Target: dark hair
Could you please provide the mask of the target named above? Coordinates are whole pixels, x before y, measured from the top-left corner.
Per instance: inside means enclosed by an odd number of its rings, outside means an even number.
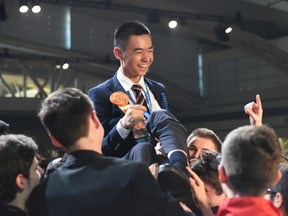
[[[18,189],[15,183],[16,176],[21,173],[25,178],[29,179],[29,171],[32,164],[38,148],[33,139],[24,135],[8,134],[10,135],[4,135],[0,136],[0,204],[6,204],[14,200]]]
[[[207,183],[214,187],[218,195],[222,194],[223,192],[219,178],[218,170],[218,166],[220,163],[218,157],[221,155],[215,152],[206,151],[202,153],[202,155],[192,164],[191,168],[199,177],[204,183]]]
[[[226,174],[233,188],[242,196],[258,196],[271,186],[278,171],[278,167],[281,156],[281,151],[279,142],[275,131],[267,126],[244,126],[236,129],[229,133],[223,143],[222,150],[222,159],[221,164],[224,166]]]
[[[187,144],[190,145],[193,138],[197,136],[198,137],[209,139],[214,143],[216,147],[218,152],[220,153],[221,151],[222,142],[218,136],[217,136],[215,132],[207,128],[198,128],[194,130],[193,130],[187,139]]]
[[[287,162],[283,162],[279,164],[279,168],[282,175],[281,178],[277,184],[269,189],[270,192],[272,192],[270,196],[271,201],[273,201],[275,197],[277,192],[278,192],[282,195],[283,199],[283,206],[285,211],[285,215],[288,215],[288,164]]]
[[[9,131],[9,124],[1,120],[0,121],[0,135],[3,135],[8,133]]]
[[[134,21],[130,21],[126,22],[118,27],[115,31],[114,34],[114,47],[118,47],[122,50],[125,50],[131,35],[143,35],[147,34],[151,36],[150,30],[141,22],[132,20]]]
[[[56,91],[50,94],[43,102],[38,116],[49,134],[56,138],[64,147],[68,147],[74,144],[78,139],[87,135],[88,131],[89,124],[88,120],[89,116],[94,109],[93,105],[91,101],[87,95],[83,93],[79,90],[74,88],[64,88]]]

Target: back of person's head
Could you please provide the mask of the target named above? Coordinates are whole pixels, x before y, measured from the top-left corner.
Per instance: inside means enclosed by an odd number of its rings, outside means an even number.
[[[219,153],[221,152],[222,141],[221,140],[216,134],[215,132],[207,128],[198,128],[194,130],[193,130],[187,139],[187,144],[189,145],[194,137],[198,137],[205,138],[210,140],[214,143],[216,148]]]
[[[218,165],[220,164],[218,156],[220,156],[220,154],[215,152],[210,152],[206,151],[192,164],[191,168],[199,177],[205,184],[208,184],[214,187],[218,195],[222,194],[223,192],[219,178],[218,171]]]
[[[2,120],[0,120],[0,135],[3,135],[8,133],[9,131],[9,124],[5,122]]]
[[[63,147],[68,147],[72,145],[79,139],[83,137],[87,136],[88,132],[89,124],[89,116],[94,110],[93,104],[87,95],[83,93],[79,90],[74,88],[64,88],[55,91],[48,96],[43,102],[41,106],[40,111],[38,115],[47,132],[59,141]]]
[[[259,196],[274,183],[276,177],[279,171],[278,167],[281,156],[281,151],[279,142],[275,131],[267,126],[252,126],[243,126],[233,130],[227,136],[222,145],[222,157],[221,164],[224,168],[228,180],[231,185],[229,187],[242,196]]]
[[[147,34],[151,36],[150,30],[141,22],[134,20],[132,20],[124,23],[117,28],[114,33],[114,47],[118,47],[122,50],[125,50],[126,46],[127,45],[131,35],[145,35]]]
[[[270,199],[273,203],[278,202],[277,204],[277,208],[278,206],[282,208],[285,213],[285,215],[288,215],[288,164],[287,162],[283,162],[279,164],[279,168],[282,175],[281,178],[277,184],[273,186],[268,189],[268,193],[270,194]],[[280,197],[276,197],[278,192],[281,196],[281,202],[279,198]],[[277,199],[278,198],[277,202],[275,199]]]
[[[16,185],[15,180],[18,174],[22,174],[25,178],[29,179],[29,171],[32,164],[38,148],[33,139],[24,135],[8,134],[10,135],[6,135],[0,136],[0,204],[5,204],[9,203],[14,200],[18,189]]]

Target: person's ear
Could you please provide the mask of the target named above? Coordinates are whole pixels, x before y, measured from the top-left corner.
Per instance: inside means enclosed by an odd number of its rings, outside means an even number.
[[[283,202],[283,197],[281,193],[277,192],[273,200],[273,203],[276,208],[280,208],[282,205],[284,201]]]
[[[220,164],[218,167],[218,171],[219,177],[221,183],[226,183],[227,185],[228,180],[224,166]]]
[[[95,111],[94,110],[91,114],[92,121],[94,122],[96,128],[99,128],[100,124],[101,124],[97,116]]]
[[[25,185],[25,178],[23,174],[18,174],[16,177],[15,182],[18,188],[22,190],[24,189]]]
[[[50,138],[54,146],[62,148],[62,145],[60,143],[54,136],[50,135]]]
[[[118,60],[122,60],[122,53],[119,47],[114,47],[113,51],[114,55]]]

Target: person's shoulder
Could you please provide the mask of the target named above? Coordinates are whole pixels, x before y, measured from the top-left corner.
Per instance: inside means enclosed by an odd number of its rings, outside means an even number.
[[[165,85],[163,83],[147,78],[145,78],[146,82],[147,82],[154,86],[159,86],[163,88],[165,88]]]
[[[112,93],[110,92],[108,86],[110,86],[112,82],[113,77],[103,82],[98,85],[95,86],[90,89],[89,88],[88,95],[92,101],[96,100],[97,98],[102,100],[102,98],[107,98],[107,94],[108,95]]]
[[[91,92],[97,91],[103,89],[105,89],[108,84],[110,83],[112,78],[111,78],[109,79],[108,79],[105,81],[91,88],[88,92],[88,94]]]
[[[26,212],[25,212],[17,207],[15,206],[10,205],[6,205],[0,204],[0,215],[3,216],[27,216]]]

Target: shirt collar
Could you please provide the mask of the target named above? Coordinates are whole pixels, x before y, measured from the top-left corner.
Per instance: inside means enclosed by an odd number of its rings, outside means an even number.
[[[134,83],[127,77],[126,77],[122,71],[122,70],[119,66],[119,69],[117,71],[117,78],[120,83],[124,89],[125,91],[129,91],[133,85]],[[145,86],[144,77],[142,76],[138,83],[139,84],[141,85],[144,90],[145,88]]]

